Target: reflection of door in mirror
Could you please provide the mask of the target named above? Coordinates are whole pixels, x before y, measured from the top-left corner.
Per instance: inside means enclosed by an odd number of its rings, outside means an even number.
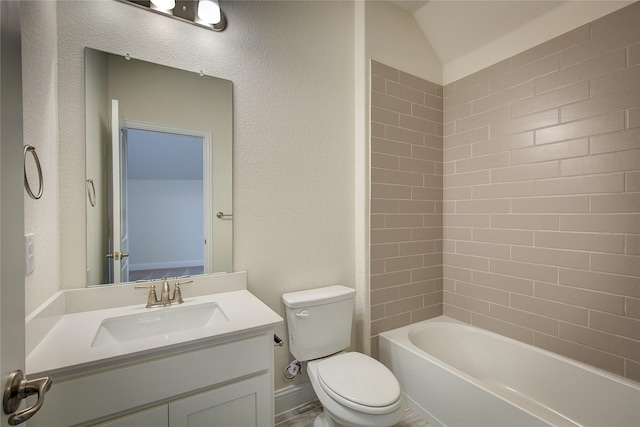
[[[204,137],[200,136],[184,135],[166,132],[127,128],[127,210],[128,222],[130,226],[129,241],[129,281],[159,279],[163,277],[179,277],[204,273],[205,244],[204,215],[205,198],[203,180]]]
[[[112,100],[111,113],[111,154],[112,158],[111,167],[111,187],[109,205],[111,231],[109,235],[109,249],[106,257],[110,260],[107,265],[109,281],[115,284],[129,281],[129,249],[127,203],[127,188],[128,183],[127,176],[127,136],[123,128],[124,116],[117,100]]]

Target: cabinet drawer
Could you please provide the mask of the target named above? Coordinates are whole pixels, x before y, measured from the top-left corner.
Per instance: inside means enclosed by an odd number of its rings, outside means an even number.
[[[66,426],[82,423],[160,401],[166,401],[175,396],[183,395],[195,390],[212,387],[218,384],[270,369],[272,345],[272,335],[264,334],[253,337],[161,358],[122,367],[65,381],[55,382],[46,397],[46,403],[35,417],[28,422],[30,427],[43,427]]]

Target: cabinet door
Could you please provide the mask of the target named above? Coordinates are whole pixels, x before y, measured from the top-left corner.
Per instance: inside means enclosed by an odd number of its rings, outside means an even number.
[[[245,427],[274,426],[274,421],[271,409],[270,396],[271,383],[269,374],[264,374],[169,403],[169,427]]]
[[[166,404],[162,405],[145,410],[96,425],[96,427],[139,427],[143,426],[164,427],[168,427],[168,408]]]

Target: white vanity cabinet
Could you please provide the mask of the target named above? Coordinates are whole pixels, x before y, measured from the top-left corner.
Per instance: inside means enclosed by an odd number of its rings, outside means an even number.
[[[168,404],[162,405],[145,410],[139,411],[129,415],[121,417],[102,423],[95,425],[97,427],[139,427],[143,426],[164,427],[168,427],[169,422],[168,417]]]
[[[259,376],[184,398],[169,404],[169,427],[187,426],[192,427],[256,427],[269,424],[265,422],[271,415],[270,388],[273,388],[271,379],[268,375],[264,374]]]
[[[273,381],[273,327],[247,333],[186,346],[132,357],[128,362],[105,368],[98,365],[83,369],[83,373],[60,378],[53,376],[55,393],[47,393],[45,404],[39,413],[29,421],[29,427],[82,426],[136,427],[187,426],[227,427],[274,426]]]
[[[143,426],[164,427],[230,427],[234,426],[253,427],[268,425],[271,418],[271,403],[272,395],[269,390],[271,386],[271,378],[267,373],[258,376],[200,393],[162,405],[121,417],[96,425],[96,427],[139,427]]]

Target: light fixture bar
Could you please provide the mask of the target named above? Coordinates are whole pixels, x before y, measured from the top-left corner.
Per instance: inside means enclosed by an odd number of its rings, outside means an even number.
[[[222,31],[226,29],[227,23],[226,17],[220,8],[217,0],[215,2],[219,12],[219,21],[215,23],[208,23],[198,16],[199,4],[199,0],[173,0],[175,4],[174,8],[168,9],[161,9],[161,7],[156,5],[156,2],[166,3],[171,0],[116,0],[124,3],[185,22],[207,29],[218,32]],[[189,16],[180,13],[185,10],[193,11]]]

